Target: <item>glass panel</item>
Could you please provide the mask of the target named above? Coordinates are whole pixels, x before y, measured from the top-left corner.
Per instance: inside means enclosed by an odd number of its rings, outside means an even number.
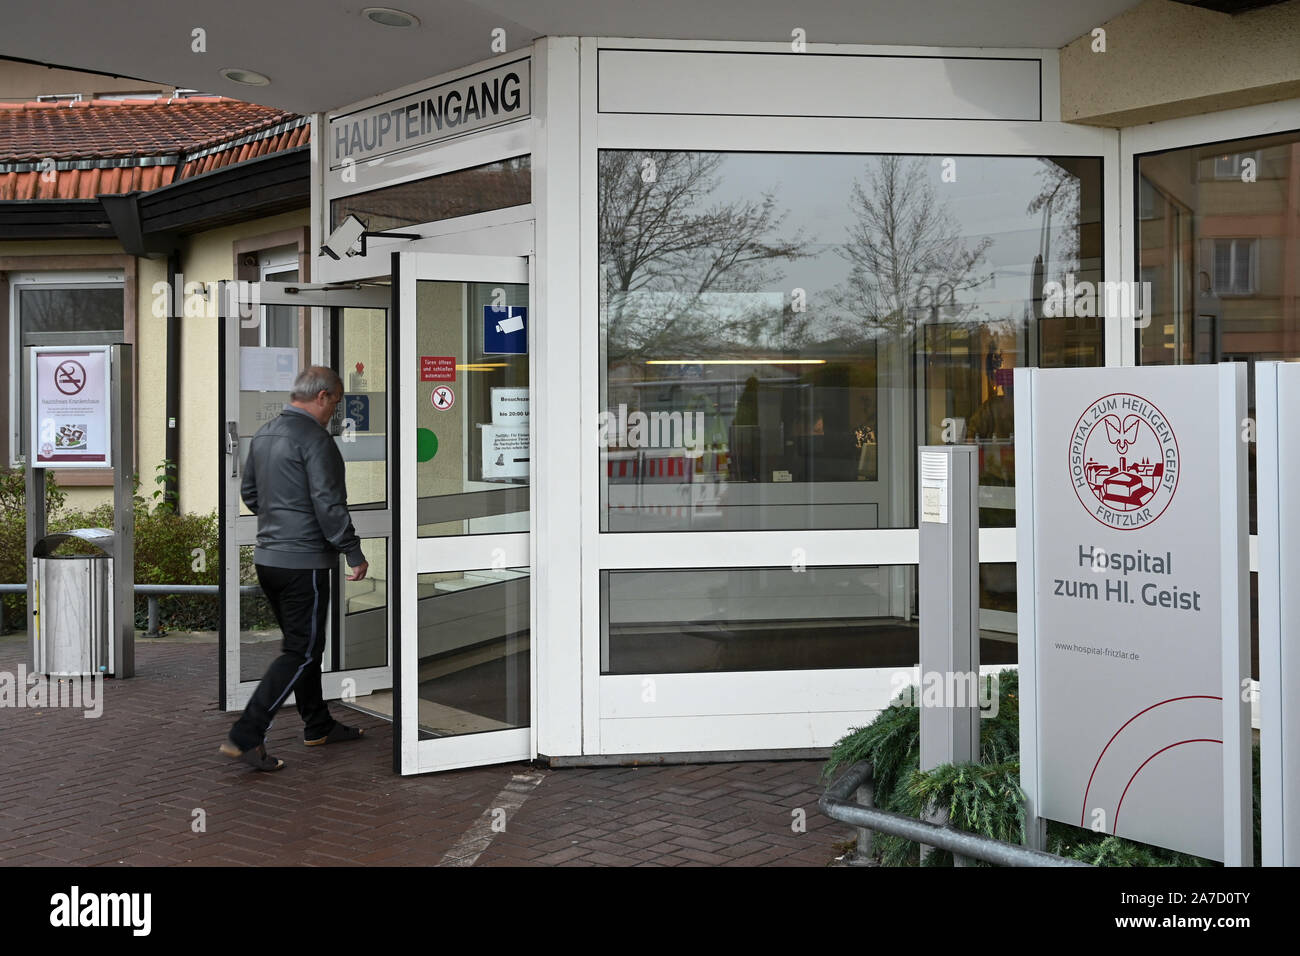
[[[422,537],[528,531],[529,458],[527,285],[418,281],[417,286],[417,354],[408,360],[417,363],[419,376],[415,432],[418,535]]]
[[[1138,252],[1142,279],[1152,282],[1152,320],[1137,331],[1139,362],[1146,365],[1196,364],[1238,361],[1250,363],[1249,414],[1254,415],[1253,369],[1255,361],[1300,360],[1300,221],[1295,215],[1297,174],[1300,169],[1300,131],[1180,149],[1138,156],[1139,183],[1160,198],[1153,215],[1137,222]],[[1248,446],[1251,495],[1250,510],[1251,532],[1256,532],[1255,475],[1255,443]]]
[[[240,579],[241,591],[239,601],[240,681],[261,680],[272,662],[280,655],[283,636],[272,608],[261,589],[253,561],[254,547],[242,546],[240,550]],[[250,584],[254,590],[249,593],[244,590]]]
[[[369,564],[366,577],[359,581],[347,581],[345,571],[341,571],[343,615],[338,657],[332,670],[340,670],[387,666],[388,662],[388,541],[384,538],[363,538],[362,548]]]
[[[272,347],[299,347],[299,309],[291,306],[264,306],[263,311],[263,329],[260,344]],[[269,281],[284,283],[298,281],[300,273],[295,269],[287,271],[268,274],[265,278]]]
[[[1014,525],[1011,370],[1020,366],[1093,366],[1104,361],[1101,319],[1044,308],[1044,284],[1101,280],[1101,159],[1092,158],[876,156],[610,150],[600,151],[601,489],[602,531],[756,530],[914,527],[916,445],[964,441],[981,445],[981,521],[985,526]]]
[[[244,470],[251,439],[262,426],[279,415],[290,399],[293,380],[302,366],[298,334],[299,308],[292,306],[267,306],[261,306],[256,324],[247,325],[241,320],[239,331],[239,355],[231,359],[239,363],[239,393],[240,475]],[[252,514],[240,500],[240,515]],[[275,276],[277,282],[287,276],[296,277],[296,272]]]
[[[418,721],[421,740],[530,726],[530,613],[528,568],[517,568],[418,574]]]
[[[278,348],[298,348],[300,343],[299,330],[300,309],[296,306],[276,305],[262,305],[255,324],[251,319],[240,319],[239,342],[241,347],[264,346]],[[298,281],[297,269],[268,275],[266,280],[279,283]]]
[[[447,219],[531,203],[530,156],[526,155],[333,200],[331,204],[331,229],[335,229],[350,215],[355,215],[372,231],[383,231],[405,226]]]
[[[979,570],[980,599],[979,603],[980,613],[979,619],[981,664],[1017,664],[1016,569],[1014,562],[981,564]]]
[[[602,674],[673,673],[911,666],[918,656],[915,569],[909,566],[883,567],[809,568],[798,573],[789,568],[602,572]]]
[[[382,507],[387,503],[387,368],[387,310],[346,308],[340,310],[341,334],[339,372],[344,381],[345,397],[339,408],[341,435],[336,440],[344,458],[349,508]]]
[[[919,656],[919,622],[915,566],[876,566],[868,567],[716,569],[601,571],[602,674],[686,673],[847,668],[913,667]],[[1015,663],[1014,564],[981,566],[981,663]]]
[[[286,353],[278,357],[285,364],[284,377],[285,385],[284,390],[263,390],[256,388],[245,388],[241,379],[239,417],[239,479],[241,483],[247,464],[247,458],[252,438],[263,425],[280,415],[285,404],[289,403],[291,384],[298,371],[296,349],[293,355]],[[240,495],[240,515],[252,515]],[[253,347],[251,351],[260,351],[259,347]]]
[[[123,290],[121,285],[113,288],[93,289],[36,289],[24,288],[19,291],[19,308],[22,320],[21,328],[24,334],[35,333],[101,331],[112,330],[121,331],[124,325]]]

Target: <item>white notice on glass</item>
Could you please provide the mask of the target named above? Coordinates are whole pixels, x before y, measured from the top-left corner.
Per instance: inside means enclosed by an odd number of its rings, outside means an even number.
[[[240,347],[240,389],[246,391],[291,391],[298,372],[299,353],[297,348],[287,347],[255,347]]]
[[[482,479],[486,481],[529,477],[529,426],[525,423],[521,425],[506,426],[486,425],[481,426],[482,442]]]
[[[948,510],[947,506],[949,474],[948,467],[948,455],[941,453],[933,453],[923,452],[921,464],[921,518],[922,522],[948,523]]]
[[[492,387],[490,400],[493,425],[527,425],[529,421],[529,390],[527,386],[520,387]]]

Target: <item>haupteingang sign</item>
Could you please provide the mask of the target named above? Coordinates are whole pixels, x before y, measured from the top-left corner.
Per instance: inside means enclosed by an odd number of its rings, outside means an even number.
[[[1236,865],[1248,865],[1252,853],[1248,684],[1249,672],[1245,365],[1015,370],[1017,550],[1022,779],[1030,817],[1047,818]]]
[[[361,108],[330,118],[328,135],[329,165],[331,170],[398,152],[530,116],[530,60],[524,59],[479,71],[430,88]]]

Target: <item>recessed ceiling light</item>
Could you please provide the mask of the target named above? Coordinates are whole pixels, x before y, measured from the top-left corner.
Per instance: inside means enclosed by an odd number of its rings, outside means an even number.
[[[250,86],[267,86],[272,82],[267,76],[253,71],[235,68],[223,68],[219,72],[225,78],[233,82]]]
[[[391,8],[381,7],[369,7],[362,11],[367,18],[374,22],[385,26],[396,27],[404,27],[417,26],[420,22],[417,17],[407,12]]]

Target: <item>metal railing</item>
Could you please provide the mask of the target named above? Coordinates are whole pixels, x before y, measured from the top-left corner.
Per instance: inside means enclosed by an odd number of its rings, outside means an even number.
[[[858,761],[827,788],[818,804],[822,812],[833,819],[854,825],[859,833],[854,857],[849,860],[850,865],[870,865],[873,831],[892,835],[953,853],[955,866],[968,866],[973,859],[1004,866],[1023,866],[1046,867],[1092,865],[977,834],[875,808],[871,761]]]
[[[181,594],[208,594],[217,595],[220,589],[220,585],[178,585],[134,584],[134,594],[148,596],[148,629],[144,632],[144,636],[154,638],[161,636],[159,628],[159,614],[158,597],[163,596]],[[24,584],[0,584],[0,594],[13,593],[26,593],[28,586]],[[244,584],[239,587],[241,595],[261,593],[261,589],[258,585]]]

